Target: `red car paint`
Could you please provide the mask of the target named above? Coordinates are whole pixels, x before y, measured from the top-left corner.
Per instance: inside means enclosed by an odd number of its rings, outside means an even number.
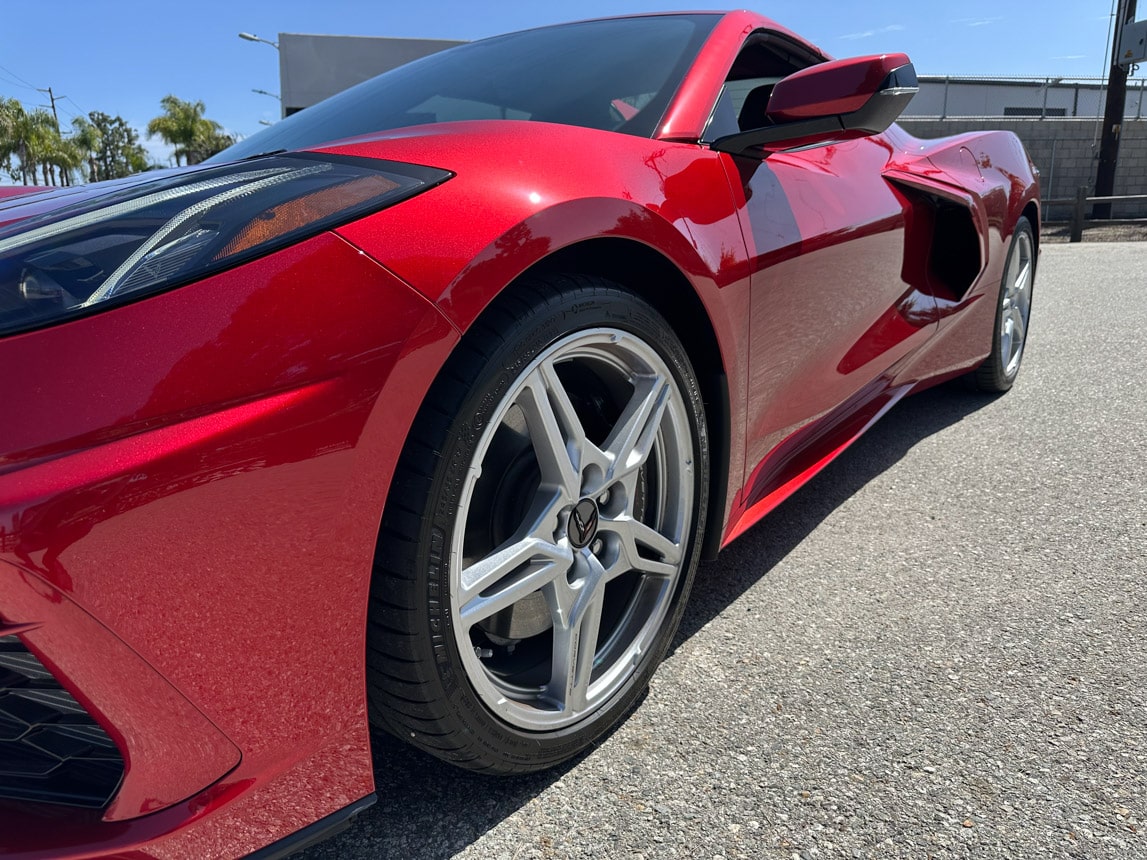
[[[788,77],[774,88],[769,104],[769,115],[778,120],[794,120],[813,117],[822,113],[847,114],[860,109],[871,95],[876,92],[886,77],[897,69],[909,64],[909,58],[903,54],[885,55],[853,58],[835,61],[822,67],[811,67]],[[828,95],[822,97],[814,95],[811,101],[816,107],[815,111],[809,107],[810,86],[825,89],[826,93],[848,92],[847,97],[835,99]],[[790,105],[790,94],[797,94],[799,101]],[[815,74],[816,81],[809,80]]]
[[[417,163],[452,170],[454,179],[391,208],[201,281],[91,316],[0,340],[0,588],[0,636],[16,633],[108,731],[126,759],[126,777],[112,804],[100,813],[0,800],[0,854],[24,857],[234,857],[268,845],[369,795],[373,789],[363,665],[368,580],[389,481],[415,413],[453,347],[496,295],[534,265],[632,253],[657,254],[700,301],[729,386],[729,424],[713,430],[730,463],[726,497],[713,502],[720,544],[730,542],[811,477],[906,393],[975,366],[990,352],[995,301],[1008,240],[1022,213],[1038,224],[1038,187],[1023,149],[1008,135],[984,135],[924,143],[895,127],[882,135],[751,162],[698,144],[731,64],[746,36],[762,29],[798,38],[764,18],[738,11],[720,21],[667,110],[655,139],[543,123],[475,121],[403,129],[333,145],[326,152]],[[967,289],[957,290],[929,270],[925,237],[933,226],[924,195],[965,206],[980,238],[981,267]],[[687,347],[700,347],[700,336],[682,332]]]

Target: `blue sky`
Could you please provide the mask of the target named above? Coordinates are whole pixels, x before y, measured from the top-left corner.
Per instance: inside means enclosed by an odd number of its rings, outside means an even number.
[[[168,93],[206,103],[208,116],[244,136],[260,130],[259,121],[278,118],[277,100],[251,92],[252,88],[278,92],[278,59],[274,48],[238,39],[243,30],[273,41],[283,32],[459,39],[476,39],[518,29],[576,19],[658,10],[735,8],[734,4],[696,0],[502,0],[496,3],[423,0],[417,2],[330,0],[215,0],[157,5],[153,0],[40,0],[32,3],[5,3],[0,21],[0,95],[18,98],[29,106],[47,104],[47,96],[35,89],[53,87],[63,124],[72,116],[94,110],[120,115],[141,130],[160,111],[159,100]],[[981,0],[870,3],[853,0],[773,0],[750,5],[838,56],[905,50],[921,74],[968,74],[1078,76],[1106,76],[1105,58],[1113,0],[1045,0],[1028,4]],[[161,162],[167,156],[161,142],[144,140]]]

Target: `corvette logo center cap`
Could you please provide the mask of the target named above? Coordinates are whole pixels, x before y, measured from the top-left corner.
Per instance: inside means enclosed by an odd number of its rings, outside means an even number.
[[[591,499],[586,498],[581,500],[574,508],[570,516],[568,526],[568,535],[571,545],[577,549],[581,549],[589,545],[595,537],[598,529],[599,515],[596,503]]]

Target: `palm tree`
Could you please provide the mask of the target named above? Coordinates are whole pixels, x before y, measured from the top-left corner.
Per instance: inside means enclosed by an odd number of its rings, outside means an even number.
[[[11,171],[14,178],[16,174],[11,162],[13,156],[19,160],[19,175],[24,185],[37,182],[37,168],[41,171],[44,184],[55,184],[55,159],[66,163],[71,157],[62,150],[60,136],[51,113],[40,108],[29,112],[15,99],[0,99],[0,158]]]
[[[0,163],[7,171],[12,172],[12,157],[16,154],[16,140],[15,131],[17,114],[23,110],[19,102],[12,98],[0,96]]]
[[[26,114],[24,142],[25,146],[25,158],[31,162],[31,172],[34,180],[36,166],[39,166],[44,185],[57,185],[57,166],[63,174],[65,167],[71,160],[71,154],[66,151],[53,115],[45,109],[37,109]]]
[[[29,184],[29,171],[35,182],[34,162],[30,162],[28,152],[28,137],[31,130],[28,115],[23,106],[16,98],[0,98],[0,159],[15,179],[17,172],[13,167],[12,158],[18,159],[20,177],[24,185]]]
[[[151,120],[147,127],[148,137],[158,135],[167,143],[173,146],[177,167],[184,161],[188,164],[196,164],[234,142],[234,138],[224,133],[221,124],[204,117],[205,105],[203,101],[188,102],[168,94],[160,101],[165,113]]]
[[[200,162],[236,143],[237,139],[235,135],[224,132],[220,129],[214,132],[209,136],[197,142],[188,156],[189,164]]]
[[[63,138],[57,132],[51,140],[51,148],[49,159],[53,168],[58,168],[59,172],[60,184],[66,186],[73,185],[76,172],[83,178],[83,169],[86,159],[86,154],[76,141],[70,138]]]
[[[101,147],[102,135],[99,129],[86,118],[77,116],[72,120],[73,134],[69,141],[82,153],[83,158],[88,164],[88,182],[97,182],[100,178],[98,168],[97,155]]]

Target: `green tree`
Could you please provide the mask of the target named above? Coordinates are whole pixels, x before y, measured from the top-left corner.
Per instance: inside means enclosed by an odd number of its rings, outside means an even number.
[[[72,158],[63,145],[52,114],[42,109],[27,111],[18,100],[8,98],[0,100],[0,157],[13,179],[19,179],[24,185],[35,184],[38,180],[37,171],[43,177],[43,184],[55,184],[56,169]]]
[[[30,140],[34,133],[33,124],[28,113],[16,98],[1,98],[0,103],[0,158],[13,179],[20,179],[24,185],[36,182],[35,144]]]
[[[18,144],[18,130],[19,118],[23,113],[23,107],[18,100],[6,97],[0,97],[0,165],[15,179],[18,175],[13,165],[13,159],[19,157]]]
[[[75,117],[72,122],[73,133],[70,141],[82,154],[87,164],[87,181],[92,182],[99,181],[97,155],[102,142],[102,132],[86,117]]]
[[[95,175],[97,180],[105,180],[125,177],[151,168],[146,152],[140,143],[138,133],[119,116],[112,116],[99,111],[91,111],[88,116],[91,125],[99,133],[99,144],[95,151],[94,158]]]
[[[82,174],[85,158],[82,148],[71,139],[62,137],[53,118],[50,126],[46,129],[45,150],[45,165],[47,169],[47,184],[69,186],[73,184],[76,172]]]
[[[220,130],[215,132],[195,145],[189,153],[189,164],[199,163],[236,143],[238,137]]]
[[[0,98],[0,165],[6,169],[14,180],[19,179],[23,184],[70,185],[76,172],[82,169],[84,162],[84,150],[82,142],[62,137],[53,114],[43,109],[27,111],[19,101],[9,98]]]
[[[201,101],[189,102],[168,94],[160,101],[165,113],[149,121],[147,129],[149,137],[158,136],[174,148],[176,164],[195,164],[235,143],[235,138],[225,133],[220,124],[205,117],[205,104]]]
[[[123,177],[160,166],[151,163],[139,139],[139,134],[120,117],[97,111],[73,120],[70,136],[62,137],[50,112],[40,109],[29,111],[16,99],[0,97],[0,167],[22,184],[67,185],[85,178],[90,182]]]

